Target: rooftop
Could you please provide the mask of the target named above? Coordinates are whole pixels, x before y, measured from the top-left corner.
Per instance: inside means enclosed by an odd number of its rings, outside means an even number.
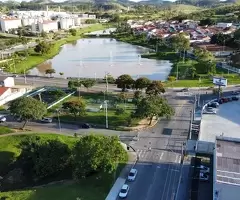
[[[235,101],[231,102],[220,105],[219,109],[217,109],[217,114],[215,115],[207,114],[203,114],[202,117],[201,127],[199,135],[199,140],[203,141],[212,142],[214,143],[216,139],[216,136],[220,136],[222,135],[225,137],[235,138],[239,138],[240,139],[240,109],[240,101]]]
[[[229,184],[238,185],[240,186],[240,141],[234,141],[217,139],[216,141],[216,145],[217,149],[216,148],[217,164],[217,182],[225,183]]]

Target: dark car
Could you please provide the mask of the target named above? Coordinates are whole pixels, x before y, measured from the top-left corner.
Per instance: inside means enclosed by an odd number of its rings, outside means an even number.
[[[220,104],[224,103],[223,102],[223,100],[221,99],[217,102]]]
[[[234,96],[232,98],[233,101],[238,101],[240,99],[238,97]]]
[[[91,128],[90,124],[86,123],[82,125],[82,128],[88,129]]]
[[[183,88],[183,89],[179,91],[183,92],[188,92],[189,90],[189,88]]]
[[[231,99],[230,97],[226,99],[228,99],[228,102],[231,102],[232,101],[232,97]]]
[[[239,91],[232,91],[232,95],[239,95],[240,93]]]
[[[228,102],[228,98],[223,98],[221,99],[223,103],[227,103]]]
[[[209,103],[207,106],[207,107],[211,107],[215,108],[219,107],[219,103],[217,102],[211,102],[213,103]]]

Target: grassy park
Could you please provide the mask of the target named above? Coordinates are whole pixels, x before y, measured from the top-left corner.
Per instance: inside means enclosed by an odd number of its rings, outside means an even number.
[[[69,176],[69,180],[43,187],[39,187],[31,189],[23,189],[0,193],[0,199],[13,200],[46,200],[59,199],[57,200],[75,199],[80,198],[78,199],[97,200],[101,200],[105,199],[115,179],[119,174],[123,168],[125,164],[124,163],[118,165],[117,171],[110,174],[103,174],[104,178],[104,182],[102,179],[98,180],[95,175],[89,177],[85,179],[81,180],[78,183],[74,182]],[[40,134],[38,133],[33,133],[31,134],[0,137],[0,171],[2,172],[8,169],[9,164],[15,161],[18,156],[20,155],[21,151],[19,147],[20,142],[24,140],[31,135],[38,135],[41,141],[52,139],[53,140],[57,139],[66,144],[71,148],[74,146],[77,140],[75,137],[71,137],[62,135],[51,134],[45,133]]]
[[[135,107],[132,102],[127,102],[127,98],[125,104],[124,100],[120,100],[118,94],[114,94],[110,93],[104,97],[104,93],[100,92],[99,93],[87,92],[81,92],[81,99],[83,99],[86,104],[86,114],[83,116],[78,116],[75,118],[73,114],[66,112],[62,111],[60,115],[61,120],[66,122],[85,123],[89,123],[98,126],[104,127],[106,122],[106,118],[104,109],[100,109],[100,105],[104,106],[103,104],[104,98],[109,100],[108,107],[108,118],[109,128],[125,127],[129,126],[136,126],[140,120],[136,119],[131,119],[131,114]],[[63,102],[52,109],[54,111],[57,107],[61,107],[64,102],[78,101],[79,99],[78,92],[75,95],[70,97]],[[124,93],[128,95],[125,97],[131,99],[133,96],[133,94]],[[122,110],[122,112],[118,113],[117,110]],[[53,111],[51,114],[55,114]]]

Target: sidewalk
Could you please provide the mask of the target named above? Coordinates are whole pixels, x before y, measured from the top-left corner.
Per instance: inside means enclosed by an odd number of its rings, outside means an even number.
[[[124,168],[115,182],[108,195],[105,200],[116,200],[123,184],[125,183],[127,176],[130,170],[135,164],[137,160],[137,154],[135,152],[131,151],[129,152],[128,153],[129,158],[128,162]]]

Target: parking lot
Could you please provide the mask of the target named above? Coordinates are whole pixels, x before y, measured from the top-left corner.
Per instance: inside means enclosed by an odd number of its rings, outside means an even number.
[[[216,114],[203,114],[202,119],[199,140],[211,142],[215,142],[216,135],[217,136],[222,136],[227,137],[240,138],[239,129],[240,131],[240,100],[236,101],[233,101],[221,104],[220,105],[216,110]]]

